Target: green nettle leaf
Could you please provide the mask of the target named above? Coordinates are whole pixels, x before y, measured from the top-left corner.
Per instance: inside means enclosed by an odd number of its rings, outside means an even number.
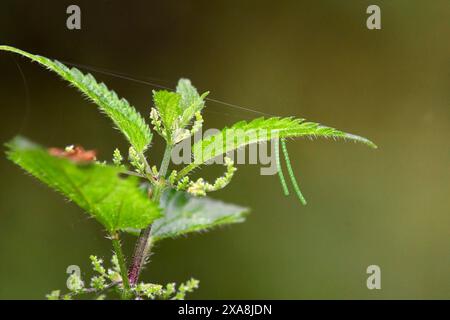
[[[199,198],[192,196],[185,192],[169,190],[162,195],[160,206],[165,210],[165,216],[153,222],[152,233],[153,239],[156,241],[166,238],[179,236],[188,233],[206,230],[216,226],[235,223],[239,223],[245,221],[244,216],[249,212],[248,208],[226,203],[206,197]]]
[[[146,227],[153,221],[161,216],[159,207],[147,198],[139,188],[137,177],[131,177],[123,178],[119,176],[121,169],[115,166],[94,163],[78,165],[68,159],[52,156],[43,148],[21,137],[17,137],[7,144],[7,154],[8,158],[41,181],[64,195],[85,210],[96,219],[110,232],[132,228],[140,229]]]
[[[104,83],[98,83],[90,73],[86,75],[77,69],[68,67],[58,61],[49,59],[38,55],[34,55],[16,48],[8,46],[0,46],[0,50],[13,52],[26,57],[46,67],[50,70],[56,73],[81,91],[91,100],[98,105],[101,110],[110,117],[118,128],[138,152],[143,152],[151,142],[152,138],[152,133],[142,117],[128,101],[123,98],[119,98],[115,92],[108,89]]]
[[[196,88],[191,84],[190,80],[186,79],[180,79],[177,85],[176,91],[181,97],[180,103],[180,107],[183,111],[182,118],[180,124],[180,128],[183,128],[188,125],[189,121],[194,117],[196,113],[201,111],[205,107],[204,98],[207,96],[208,92],[206,92],[200,96]]]
[[[194,162],[185,168],[180,172],[180,176],[185,175],[193,169],[218,156],[245,146],[251,144],[267,141],[273,138],[279,138],[300,137],[304,136],[312,138],[319,137],[338,139],[338,138],[360,142],[376,149],[376,144],[363,137],[347,133],[333,128],[324,126],[317,123],[307,122],[303,119],[298,119],[291,117],[283,118],[275,117],[266,119],[262,117],[252,120],[251,122],[241,121],[228,128],[228,126],[218,133],[207,137],[199,141],[193,145]]]
[[[180,102],[181,96],[175,92],[171,92],[165,90],[153,91],[153,97],[154,103],[158,111],[164,126],[166,130],[168,137],[174,128],[174,124],[180,115],[181,117],[182,110],[180,106]]]
[[[201,109],[203,106],[202,101],[200,101],[200,97],[196,89],[191,83],[192,82],[188,79],[180,79],[178,82],[176,89],[176,92],[181,96],[180,107],[184,110],[193,105],[197,105],[197,107]]]

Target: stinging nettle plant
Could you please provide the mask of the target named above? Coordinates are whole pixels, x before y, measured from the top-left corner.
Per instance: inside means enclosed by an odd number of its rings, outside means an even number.
[[[194,161],[178,171],[169,171],[171,153],[175,145],[189,138],[203,126],[202,111],[205,107],[205,99],[208,93],[200,95],[187,79],[180,79],[175,92],[163,90],[153,92],[154,107],[149,110],[149,119],[154,131],[166,141],[166,147],[160,167],[149,164],[146,155],[152,141],[153,133],[146,121],[127,101],[108,89],[104,83],[98,83],[91,74],[84,74],[76,68],[70,68],[59,62],[8,46],[0,46],[0,50],[12,52],[24,56],[54,72],[77,88],[93,102],[111,119],[130,144],[126,162],[118,148],[113,153],[112,164],[96,161],[94,152],[70,145],[64,149],[44,148],[22,137],[16,137],[7,143],[7,157],[26,171],[79,206],[102,225],[112,243],[114,253],[111,259],[111,268],[105,269],[103,260],[95,256],[90,257],[94,273],[89,283],[85,283],[78,274],[72,274],[67,281],[69,292],[61,293],[58,289],[46,296],[50,299],[70,299],[91,294],[100,299],[105,298],[105,294],[116,293],[123,299],[184,299],[185,295],[198,287],[198,280],[191,279],[177,287],[174,282],[164,285],[140,282],[139,276],[146,262],[153,244],[167,238],[210,229],[217,226],[242,222],[249,209],[209,198],[206,194],[226,187],[231,181],[236,169],[232,160],[225,157],[226,172],[211,184],[202,178],[193,181],[189,176],[195,169],[215,158],[251,144],[272,141],[280,180],[284,194],[289,195],[289,190],[282,170],[279,152],[280,146],[293,189],[301,202],[306,203],[293,172],[286,146],[285,138],[308,137],[341,138],[363,143],[376,149],[372,142],[362,137],[293,117],[258,118],[249,122],[241,121],[213,135],[203,138],[192,146]],[[138,235],[133,255],[128,266],[119,237],[123,231]],[[238,131],[238,137],[231,134]]]

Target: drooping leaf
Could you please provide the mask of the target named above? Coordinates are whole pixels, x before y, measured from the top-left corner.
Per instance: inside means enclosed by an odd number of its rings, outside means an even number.
[[[211,228],[227,224],[243,222],[245,215],[250,211],[246,208],[232,204],[228,204],[223,202],[206,197],[194,197],[185,192],[169,190],[162,195],[161,202],[161,206],[165,212],[165,216],[153,222],[152,231],[152,235],[155,241],[166,238],[179,236],[188,233],[200,231],[204,231]]]
[[[182,176],[204,163],[221,155],[253,143],[257,143],[270,140],[273,138],[279,138],[300,137],[304,136],[313,138],[318,137],[351,140],[365,144],[373,148],[377,148],[375,144],[369,140],[363,137],[347,133],[333,128],[324,126],[317,123],[307,122],[303,119],[298,119],[290,117],[284,118],[275,117],[266,119],[262,117],[252,120],[251,122],[241,121],[228,128],[228,126],[218,133],[207,137],[194,144],[193,149],[194,162],[187,166],[180,172],[180,176]]]
[[[152,136],[150,129],[142,117],[128,101],[124,99],[120,99],[114,91],[110,91],[104,83],[98,83],[91,74],[84,74],[76,68],[70,68],[56,60],[51,60],[42,56],[32,54],[10,46],[0,46],[0,50],[13,52],[26,57],[44,66],[57,74],[84,93],[92,101],[99,106],[100,110],[110,117],[118,128],[138,152],[143,152],[151,142]]]
[[[81,207],[97,220],[109,231],[123,230],[129,228],[144,228],[161,216],[159,207],[148,199],[139,188],[137,178],[133,177],[123,178],[119,176],[121,169],[117,167],[94,163],[81,165],[76,164],[67,159],[52,156],[43,148],[21,137],[17,137],[7,144],[7,157],[32,175],[52,188],[58,191]]]

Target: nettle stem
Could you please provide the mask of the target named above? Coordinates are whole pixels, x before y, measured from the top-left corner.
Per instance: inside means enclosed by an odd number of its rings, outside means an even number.
[[[129,281],[131,286],[133,286],[137,284],[141,270],[145,263],[145,260],[149,253],[151,244],[151,242],[147,240],[152,237],[150,237],[151,229],[151,225],[141,231],[139,238],[136,244],[132,263],[128,272]]]
[[[130,266],[128,273],[128,278],[131,286],[135,286],[138,282],[140,273],[145,264],[148,257],[150,253],[151,245],[151,235],[152,225],[147,226],[149,227],[142,229],[136,244],[132,263]],[[170,162],[172,149],[172,145],[167,144],[165,150],[162,162],[160,167],[159,174],[159,179],[164,178],[167,172]],[[158,184],[153,186],[153,190],[151,199],[156,203],[159,203],[161,194],[163,190],[164,186]]]
[[[121,276],[123,285],[122,299],[128,299],[128,298],[130,291],[130,285],[127,272],[127,268],[124,256],[122,250],[118,233],[117,232],[112,234],[111,233],[111,238],[114,250],[117,257]]]

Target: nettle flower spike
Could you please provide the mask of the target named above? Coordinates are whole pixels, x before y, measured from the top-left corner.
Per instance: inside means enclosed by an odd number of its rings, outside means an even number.
[[[67,281],[67,286],[69,290],[75,294],[77,294],[82,293],[82,292],[84,288],[84,283],[81,279],[79,275],[76,273],[74,273],[70,275]]]
[[[199,178],[196,182],[190,182],[190,183],[187,189],[187,192],[195,196],[205,196],[207,192],[211,192],[219,190],[225,188],[231,181],[237,168],[234,167],[234,163],[229,157],[225,157],[224,159],[227,170],[225,174],[221,177],[217,178],[213,184],[206,182],[203,178]]]
[[[116,148],[113,153],[113,163],[117,166],[121,166],[123,161],[123,158],[119,149]]]
[[[151,108],[150,114],[151,124],[153,125],[153,129],[160,135],[165,138],[167,138],[165,132],[162,127],[162,123],[158,110],[155,108]]]
[[[191,135],[193,135],[197,132],[202,128],[203,124],[204,121],[200,111],[195,113],[195,120],[190,132]]]
[[[91,263],[93,270],[101,275],[106,275],[106,270],[103,266],[103,260],[94,255],[91,255],[90,257]]]
[[[232,178],[233,178],[234,174],[237,169],[234,165],[234,162],[229,157],[225,157],[224,159],[227,170],[224,176],[222,177],[217,178],[214,184],[215,191],[221,189],[225,187],[230,183]]]
[[[203,178],[198,178],[198,180],[194,182],[192,180],[187,189],[187,192],[195,196],[206,196],[206,191],[209,187],[213,187],[209,183],[205,182]]]
[[[189,177],[187,176],[185,176],[177,183],[176,188],[177,191],[181,191],[186,190],[191,182]]]
[[[158,176],[159,172],[159,171],[156,165],[153,165],[151,168],[152,175],[156,177]]]
[[[106,287],[106,281],[104,277],[98,276],[93,276],[90,283],[91,287],[96,289],[97,290],[104,290]]]
[[[177,178],[178,173],[177,170],[173,170],[170,174],[168,178],[169,183],[173,186],[174,185],[175,185]]]
[[[136,172],[140,174],[144,174],[145,172],[145,164],[144,164],[136,150],[132,147],[130,147],[129,150],[129,160],[131,165],[135,168]]]
[[[154,299],[158,296],[162,295],[163,293],[163,286],[158,284],[145,283],[141,282],[134,289],[137,296],[144,296],[149,299]]]

